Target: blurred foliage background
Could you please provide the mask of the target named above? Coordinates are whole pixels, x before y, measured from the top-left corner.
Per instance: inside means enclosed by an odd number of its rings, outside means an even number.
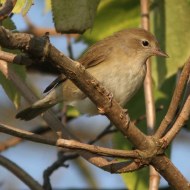
[[[161,45],[161,49],[168,53],[170,58],[166,59],[160,58],[152,58],[152,69],[154,85],[153,88],[156,108],[163,106],[162,110],[157,112],[156,119],[156,126],[159,125],[166,112],[172,96],[180,69],[183,66],[189,55],[190,43],[189,45],[190,34],[189,30],[190,24],[189,14],[190,6],[190,1],[186,0],[150,0],[150,7],[151,32],[155,34]],[[93,0],[89,1],[83,0],[45,0],[43,13],[52,12],[53,22],[54,22],[56,31],[63,34],[67,33],[80,33],[75,39],[74,43],[84,42],[89,46],[96,42],[117,31],[128,28],[136,27],[140,27],[141,14],[140,11],[140,0]],[[148,169],[143,169],[136,172],[125,174],[122,176],[127,187],[131,189],[142,190],[148,188]],[[126,106],[129,112],[131,119],[136,119],[145,114],[144,95],[142,88]],[[0,72],[0,82],[4,90],[15,106],[18,108],[20,104],[20,95],[14,86],[11,81],[7,80]],[[19,0],[13,10],[14,14],[22,14],[25,18],[35,1],[29,0]],[[120,148],[125,149],[130,147],[130,145],[120,134],[116,134],[114,138],[115,145]],[[16,66],[14,69],[24,80],[27,74],[30,70],[20,66]],[[16,30],[16,25],[11,18],[7,18],[3,23],[4,26],[12,30]],[[138,127],[146,133],[146,121],[144,119],[138,123]],[[70,110],[69,114],[76,116],[76,112]],[[56,74],[51,72],[51,66],[47,73],[52,74]],[[188,124],[185,128],[189,129]],[[44,69],[42,68],[39,72],[40,72]]]

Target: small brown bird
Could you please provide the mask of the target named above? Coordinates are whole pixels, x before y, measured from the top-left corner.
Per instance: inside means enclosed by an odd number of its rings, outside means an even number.
[[[89,48],[87,52],[78,60],[87,70],[90,73],[104,85],[109,91],[113,93],[114,98],[118,101],[121,106],[125,105],[137,91],[143,83],[146,73],[146,60],[153,55],[167,57],[167,54],[160,50],[159,45],[155,37],[148,31],[138,28],[140,29],[127,29],[119,32],[98,42]],[[16,117],[25,120],[30,120],[37,116],[56,104],[63,101],[67,104],[75,106],[82,113],[90,115],[98,114],[97,108],[85,94],[78,88],[77,88],[73,82],[62,75],[59,77],[46,88],[45,92],[51,90],[45,97],[35,103],[30,107],[17,114]]]

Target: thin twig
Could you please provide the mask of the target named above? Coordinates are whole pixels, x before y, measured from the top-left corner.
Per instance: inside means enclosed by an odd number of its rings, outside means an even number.
[[[11,137],[13,138],[8,139],[5,141],[0,143],[0,152],[7,150],[7,149],[16,145],[22,142],[23,140],[21,138],[15,137]]]
[[[182,101],[178,112],[180,113],[188,97],[190,93],[190,76],[189,76],[186,87],[184,94],[183,99]]]
[[[13,147],[14,146],[18,145],[19,143],[23,142],[23,139],[16,137],[11,137],[13,138],[9,138],[4,141],[0,143],[0,152],[1,152]],[[32,130],[31,132],[37,134],[43,135],[45,133],[50,132],[50,128],[48,127],[43,126],[41,127],[37,127],[37,128]]]
[[[81,155],[90,162],[98,167],[99,167],[105,170],[110,172],[119,173],[135,170],[141,167],[141,165],[131,162],[126,162],[120,163],[113,161],[109,161],[106,159],[97,155],[93,155],[95,154],[80,151],[80,155]],[[50,126],[53,122],[55,126],[57,122],[59,122],[58,125],[60,125],[60,123],[54,115],[52,112],[47,118],[47,122]],[[27,99],[29,98],[30,101],[30,98],[33,93],[30,89],[29,93],[27,90],[25,94],[23,90],[23,94],[26,98]],[[20,85],[22,88],[23,84],[25,86],[21,80],[20,81]],[[65,132],[64,132],[65,135],[69,134]]]
[[[45,138],[39,135],[23,130],[0,123],[0,131],[4,133],[18,137],[35,142],[65,148],[69,148],[75,150],[80,150],[77,152],[85,156],[83,157],[88,160],[90,162],[98,167],[110,172],[119,173],[127,172],[136,170],[140,168],[144,165],[144,163],[139,161],[138,159],[134,161],[127,161],[122,162],[115,160],[109,161],[104,158],[99,156],[96,154],[85,154],[86,151],[94,152],[98,152],[98,154],[102,154],[107,156],[111,156],[113,154],[114,158],[118,153],[119,157],[122,153],[123,156],[120,157],[135,158],[139,158],[141,161],[141,155],[143,155],[143,152],[137,150],[133,151],[114,150],[106,148],[101,148],[97,146],[89,145],[85,146],[85,144],[79,142],[79,143],[73,140],[57,139],[59,140],[53,139]],[[84,149],[83,151],[82,153],[82,149]],[[111,152],[108,151],[111,150]]]
[[[156,116],[155,106],[154,101],[153,91],[152,87],[153,87],[152,81],[151,68],[151,63],[148,59],[146,64],[147,66],[147,72],[144,83],[145,104],[146,108],[147,124],[148,133],[151,134],[153,134],[155,126]],[[149,10],[149,0],[141,0],[141,23],[143,28],[149,31],[150,27]],[[159,186],[160,178],[160,176],[156,170],[151,166],[150,167],[150,171],[149,186],[149,190],[157,190]]]
[[[185,64],[178,82],[175,89],[170,105],[167,112],[158,129],[155,134],[156,139],[157,138],[161,138],[165,133],[168,127],[174,119],[179,105],[180,100],[182,99],[182,95],[187,81],[189,77],[190,71],[190,59],[189,57]]]
[[[189,118],[190,114],[190,95],[188,95],[188,98],[187,98],[185,103],[180,113],[172,127],[166,134],[162,139],[163,143],[163,144],[166,148],[170,143],[173,140],[180,130],[182,128]]]
[[[41,38],[37,37],[24,33],[14,33],[0,26],[0,43],[3,47],[20,49],[30,54],[30,55],[39,59],[47,59],[57,68],[64,74],[72,80],[72,82],[86,94],[88,94],[89,98],[95,103],[100,110],[104,111],[104,113],[119,130],[127,136],[130,141],[137,147],[143,148],[149,144],[145,136],[134,124],[130,122],[129,117],[113,97],[111,100],[111,107],[110,104],[110,99],[108,96],[108,90],[101,84],[91,75],[87,72],[83,66],[79,63],[70,59],[54,47],[49,41],[46,36]],[[141,143],[143,140],[145,143]]]
[[[63,54],[54,47],[50,43],[45,37],[41,38],[37,38],[31,35],[18,33],[13,33],[0,26],[0,44],[4,47],[12,49],[19,49],[29,54],[33,57],[40,59],[49,59],[50,62],[68,77],[72,80],[74,84],[89,96],[89,97],[104,113],[113,123],[129,140],[136,147],[142,150],[146,150],[150,154],[159,148],[156,145],[157,139],[144,135],[131,121],[130,123],[129,116],[125,112],[114,99],[115,98],[111,99],[111,107],[110,104],[110,98],[108,98],[108,91],[77,62],[70,59]],[[145,165],[144,160],[137,160],[126,162],[119,162],[116,160],[107,161],[104,157],[85,151],[77,151],[81,155],[91,163],[102,169],[107,171],[116,173],[127,172],[135,170],[140,168]],[[166,164],[164,157],[156,156],[155,153],[153,157],[155,161],[158,157],[161,165],[156,161],[152,163],[166,178],[171,185],[178,187],[178,181],[184,184],[183,187],[189,184],[188,182],[176,168],[175,173],[175,177],[178,172],[180,179],[173,180],[172,172],[168,172],[166,177],[164,171],[167,169],[168,163],[174,168],[168,159]],[[165,168],[161,168],[164,164]],[[150,164],[147,161],[146,164]],[[8,128],[7,134],[9,130]]]
[[[30,188],[30,189],[35,190],[43,190],[42,186],[34,179],[20,167],[7,158],[3,157],[5,156],[0,155],[0,165],[1,165],[10,171],[16,176]]]
[[[1,21],[8,17],[11,13],[17,1],[18,0],[6,0],[6,1],[0,9],[0,21]]]
[[[124,158],[141,158],[140,153],[142,151],[132,151],[118,150],[92,145],[87,144],[78,142],[78,141],[73,140],[61,139],[48,139],[39,135],[34,134],[34,133],[19,129],[14,128],[4,124],[0,123],[0,131],[8,134],[12,135],[29,140],[35,142],[37,142],[50,145],[76,150],[82,150],[89,151],[89,152],[105,156],[115,157]]]
[[[13,82],[15,86],[23,96],[28,102],[33,103],[39,99],[37,97],[32,91],[23,81],[12,68],[8,66],[7,62],[0,60],[0,70],[4,75],[5,77],[9,79]],[[51,110],[48,110],[47,112],[43,114],[43,117],[44,119],[52,129],[55,133],[55,134],[59,134],[61,130],[66,132],[64,134],[66,139],[69,136],[65,134],[70,134],[69,133],[56,117],[53,115]]]
[[[101,133],[97,135],[96,138],[92,139],[94,140],[89,141],[88,145],[89,144],[93,144],[99,140],[106,135],[117,131],[119,130],[115,129],[111,130],[111,127],[114,125],[111,123],[101,132],[99,132]]]
[[[67,41],[67,49],[69,53],[69,57],[72,59],[74,59],[73,53],[72,49],[71,38],[68,34],[66,37]]]
[[[74,153],[67,155],[63,154],[65,153],[60,154],[58,153],[59,155],[57,160],[50,166],[45,170],[44,169],[43,177],[44,181],[43,184],[43,188],[46,190],[52,190],[52,188],[50,180],[50,176],[52,175],[54,171],[61,167],[67,167],[69,166],[64,163],[68,160],[75,159],[79,156],[79,155],[75,153],[73,154]]]
[[[34,64],[37,62],[35,61],[34,61],[28,57],[24,55],[20,54],[21,55],[15,55],[15,54],[3,51],[0,51],[0,59],[1,59],[7,62],[11,62],[19,65],[24,65],[28,66],[29,65]]]
[[[28,25],[28,29],[26,31],[22,31],[22,32],[31,33],[29,34],[34,34],[36,36],[42,36],[47,33],[50,35],[55,36],[61,36],[62,34],[57,32],[55,28],[44,28],[34,25],[34,22],[33,24],[27,15],[23,17],[25,18],[24,19],[27,25]],[[70,37],[77,38],[81,35],[77,34],[63,34],[67,37]]]

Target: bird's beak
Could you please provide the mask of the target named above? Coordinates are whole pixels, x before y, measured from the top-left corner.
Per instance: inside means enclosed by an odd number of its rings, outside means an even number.
[[[169,57],[166,53],[159,49],[154,49],[153,51],[154,55],[160,56],[168,58]]]

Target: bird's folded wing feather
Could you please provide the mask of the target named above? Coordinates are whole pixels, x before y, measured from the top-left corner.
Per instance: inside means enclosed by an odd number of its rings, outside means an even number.
[[[63,74],[60,75],[52,82],[47,86],[43,93],[46,93],[50,91],[58,85],[60,84],[66,80],[67,80],[67,77]]]
[[[104,61],[111,52],[112,47],[109,45],[108,41],[110,41],[110,38],[107,38],[91,46],[88,50],[78,61],[78,62],[82,64],[86,69],[97,65]],[[44,93],[46,93],[48,92],[54,88],[58,85],[66,81],[67,79],[67,77],[63,74],[59,76],[44,90]]]
[[[86,53],[78,60],[86,69],[97,65],[98,64],[99,64],[105,60],[111,52],[110,42],[109,44],[108,42],[110,38],[107,38],[102,41],[98,42],[90,47]]]

